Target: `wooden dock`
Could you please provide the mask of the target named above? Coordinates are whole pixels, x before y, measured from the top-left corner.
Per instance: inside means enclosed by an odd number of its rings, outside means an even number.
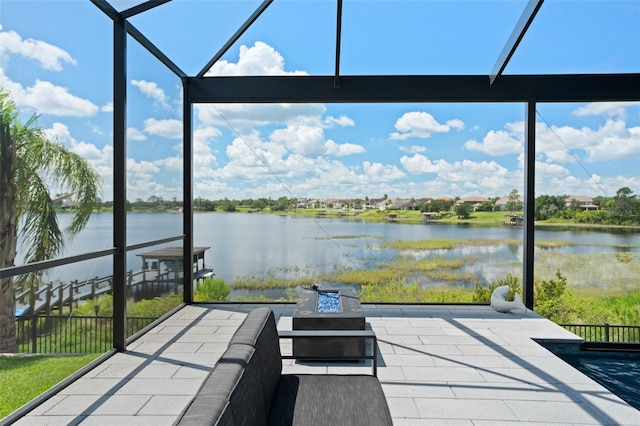
[[[49,314],[54,310],[62,311],[67,306],[71,311],[77,303],[84,300],[93,300],[105,294],[110,294],[113,286],[113,276],[97,277],[82,281],[76,280],[66,283],[50,283],[42,285],[33,291],[27,290],[16,295],[16,316],[23,316],[37,314]],[[127,296],[136,299],[142,299],[172,292],[178,292],[183,283],[182,252],[182,247],[170,247],[140,254],[142,260],[142,270],[138,271],[131,270],[126,274],[125,289]],[[200,280],[214,275],[212,270],[204,267],[204,252],[210,247],[194,247],[193,273],[194,281]]]
[[[508,219],[506,219],[501,222],[503,225],[518,226],[523,226],[524,224],[524,220],[523,215],[515,214],[508,214],[504,217]]]

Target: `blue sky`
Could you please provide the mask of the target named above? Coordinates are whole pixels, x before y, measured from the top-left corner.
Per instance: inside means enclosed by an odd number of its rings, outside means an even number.
[[[293,105],[197,105],[194,109],[194,195],[212,199],[272,197],[346,198],[466,196],[502,196],[523,187],[523,104],[297,104]],[[0,0],[0,86],[9,91],[25,117],[37,113],[46,132],[89,160],[103,177],[103,200],[112,199],[112,22],[87,0],[48,1]],[[527,1],[343,1],[341,74],[489,74]],[[613,195],[622,185],[640,193],[640,103],[538,104],[536,194]],[[640,0],[546,1],[504,74],[640,72]],[[181,81],[130,38],[128,48],[128,199],[157,197],[181,199]],[[332,75],[335,67],[335,1],[275,1],[211,71],[211,75]],[[175,0],[131,19],[132,23],[189,75],[195,75],[259,5],[260,1]],[[112,1],[115,8],[121,11],[138,3],[131,1]]]

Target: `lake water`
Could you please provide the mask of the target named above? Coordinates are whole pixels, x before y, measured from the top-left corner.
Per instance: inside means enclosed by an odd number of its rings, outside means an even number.
[[[462,239],[523,240],[523,227],[479,227],[454,225],[378,223],[356,220],[325,218],[321,219],[259,214],[223,213],[199,213],[194,216],[194,245],[209,247],[205,255],[206,266],[213,269],[217,276],[229,282],[239,277],[263,277],[270,273],[280,276],[295,276],[328,273],[342,269],[373,268],[379,263],[393,258],[399,254],[396,250],[381,248],[381,242],[399,240]],[[538,251],[536,256],[547,256],[551,274],[555,272],[553,260],[555,254],[583,255],[593,253],[612,256],[616,252],[632,252],[636,263],[640,253],[640,232],[603,231],[554,228],[536,229],[536,241],[548,240],[572,242],[576,245]],[[485,282],[504,277],[506,272],[522,273],[522,246],[501,245],[423,252],[408,252],[403,255],[417,257],[474,258],[464,268],[463,272],[475,275],[478,281]],[[182,215],[178,213],[132,213],[127,216],[128,245],[180,235],[182,227]],[[93,214],[88,226],[68,245],[64,255],[73,255],[112,247],[112,215],[108,213]],[[110,256],[56,268],[50,271],[48,279],[65,281],[110,275],[112,266]],[[162,247],[156,246],[128,254],[128,269],[140,271],[142,264],[137,254]],[[590,275],[584,278],[586,285],[600,285],[601,277]],[[71,214],[60,214],[60,221],[63,226],[69,223]],[[179,241],[164,246],[181,245]]]

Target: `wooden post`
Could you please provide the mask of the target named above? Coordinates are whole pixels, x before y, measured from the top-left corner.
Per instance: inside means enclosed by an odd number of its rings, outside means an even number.
[[[35,293],[35,289],[32,287],[29,296],[29,301],[31,312],[31,329],[32,353],[37,353],[37,314],[35,310],[36,298]]]
[[[91,285],[91,300],[93,300],[95,299],[96,289],[98,278],[97,276],[92,280]]]
[[[133,270],[130,270],[128,274],[128,281],[127,279],[128,287],[128,295],[129,297],[133,297]]]
[[[59,305],[58,303],[59,311],[59,316],[62,316],[63,314],[64,298],[64,290],[63,285],[61,282],[58,288],[58,299]]]
[[[69,286],[69,310],[70,310],[69,314],[71,314],[73,310],[73,306],[74,290],[74,285],[72,281]]]
[[[52,294],[53,290],[53,283],[48,283],[47,286],[45,296],[45,315],[46,313],[45,322],[45,332],[49,334],[50,328],[51,303]]]

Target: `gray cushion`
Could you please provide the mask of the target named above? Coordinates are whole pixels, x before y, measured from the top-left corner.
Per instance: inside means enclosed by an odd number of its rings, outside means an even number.
[[[235,426],[257,426],[266,425],[267,417],[267,408],[264,402],[264,393],[261,381],[260,366],[255,360],[253,347],[242,344],[234,344],[229,347],[216,366],[213,373],[219,370],[222,377],[221,384],[226,385],[227,374],[235,376],[237,368],[241,369],[240,375],[231,392],[229,398]]]
[[[392,418],[380,383],[376,377],[365,375],[282,375],[269,417],[269,425],[278,426],[290,425],[311,426],[343,425],[356,426],[387,425],[392,426]]]
[[[267,408],[267,415],[276,391],[282,369],[282,362],[277,329],[274,315],[271,309],[266,307],[261,307],[253,310],[249,313],[230,341],[230,346],[237,344],[243,344],[252,346],[255,350],[255,361],[259,366],[259,373],[261,377],[261,383],[263,391],[264,403]]]
[[[184,426],[234,426],[233,418],[227,398],[207,397],[203,397],[198,393],[195,398],[187,408],[182,417],[174,424]]]

